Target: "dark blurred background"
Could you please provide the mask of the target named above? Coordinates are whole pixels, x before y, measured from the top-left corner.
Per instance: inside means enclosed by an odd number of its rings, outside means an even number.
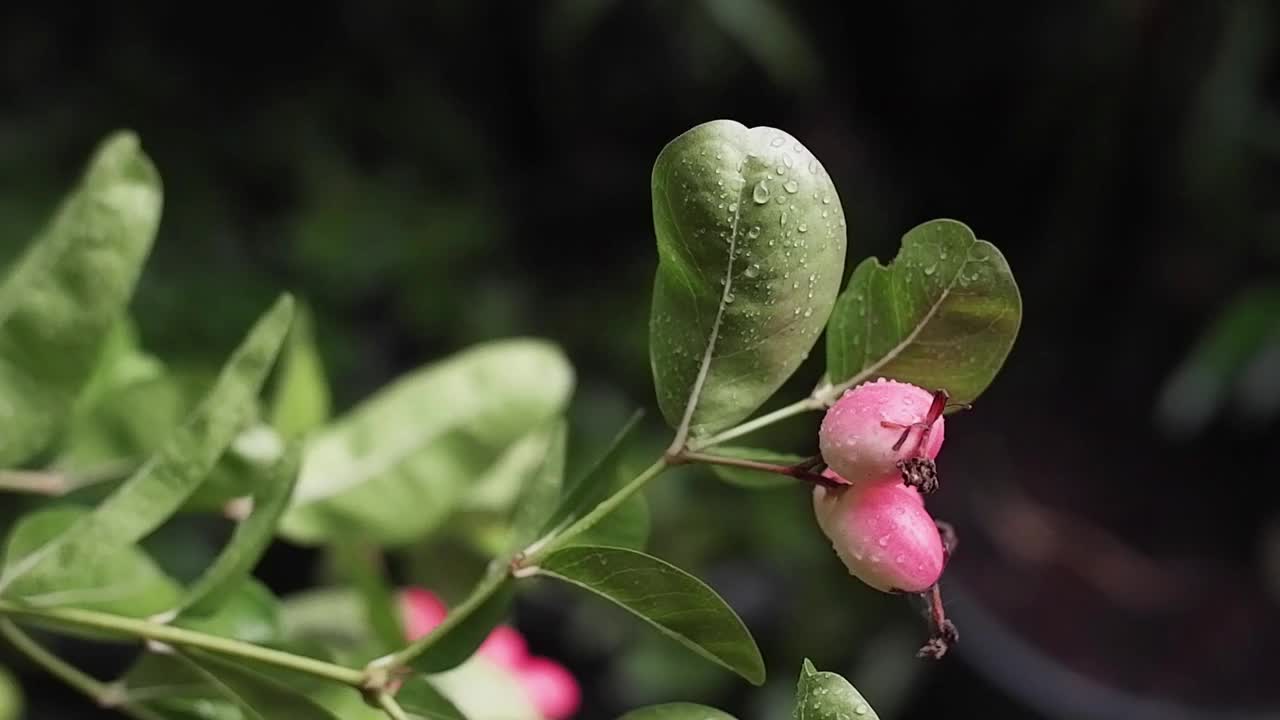
[[[834,178],[848,215],[850,266],[868,254],[889,261],[904,230],[930,217],[960,218],[1005,252],[1025,297],[1024,328],[1003,372],[973,411],[951,418],[935,513],[956,523],[962,542],[943,587],[963,638],[957,653],[936,664],[913,659],[926,627],[908,600],[875,594],[847,576],[814,525],[805,491],[748,492],[693,469],[654,485],[652,551],[707,577],[746,618],[768,659],[771,683],[755,690],[598,603],[548,587],[521,598],[515,617],[537,651],[566,661],[588,689],[583,718],[609,718],[634,705],[680,699],[710,702],[746,718],[786,718],[801,657],[851,677],[883,717],[1107,718],[1280,717],[1275,648],[1280,646],[1280,507],[1276,465],[1280,363],[1280,6],[1267,0],[1096,0],[1074,3],[835,3],[771,0],[552,0],[518,3],[315,3],[285,14],[265,5],[201,7],[6,3],[0,15],[0,261],[24,245],[107,131],[134,128],[165,178],[165,220],[133,308],[146,347],[173,363],[213,364],[283,288],[308,302],[339,410],[401,373],[483,339],[532,334],[561,342],[578,368],[574,431],[607,437],[634,407],[652,408],[646,320],[655,259],[648,184],[653,159],[670,138],[715,117],[784,128],[813,150]],[[97,717],[101,713],[35,671],[23,671],[30,717]],[[257,571],[280,594],[314,583],[313,556],[282,543]],[[757,438],[778,449],[813,452],[814,415]],[[776,402],[806,393],[822,370],[817,351]],[[398,570],[406,583],[441,550],[433,545]],[[645,431],[659,444],[665,434],[652,411]]]

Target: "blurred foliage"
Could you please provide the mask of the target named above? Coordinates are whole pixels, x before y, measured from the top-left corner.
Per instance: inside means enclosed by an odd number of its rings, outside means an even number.
[[[1227,322],[1243,289],[1275,286],[1280,260],[1275,164],[1280,146],[1276,34],[1280,13],[1266,0],[943,6],[918,0],[870,7],[824,3],[564,0],[524,4],[399,3],[374,7],[324,2],[299,15],[208,13],[193,22],[186,8],[5,7],[0,25],[0,82],[7,109],[0,121],[0,260],[10,261],[45,219],[92,145],[110,128],[136,127],[166,174],[166,209],[152,261],[132,308],[143,348],[163,359],[175,385],[139,378],[118,391],[119,433],[141,447],[202,393],[220,358],[282,286],[294,288],[313,313],[315,339],[337,415],[395,376],[478,341],[528,333],[561,341],[580,375],[572,402],[571,466],[603,447],[634,406],[652,404],[645,324],[653,267],[648,172],[662,143],[691,124],[717,116],[787,128],[822,156],[846,203],[851,255],[890,258],[901,230],[928,216],[962,216],[1004,249],[1024,288],[1029,321],[1015,361],[950,441],[982,449],[952,463],[954,496],[984,502],[992,486],[1011,481],[1096,522],[1125,529],[1134,544],[1236,573],[1213,583],[1215,617],[1241,618],[1258,638],[1275,637],[1274,603],[1255,613],[1258,527],[1271,527],[1278,503],[1268,453],[1222,449],[1271,447],[1274,412],[1242,429],[1221,413],[1193,412],[1199,435],[1168,437],[1150,418],[1200,397],[1165,384],[1221,346],[1235,369],[1273,388],[1275,351],[1253,344],[1259,324]],[[804,493],[728,488],[703,469],[683,469],[650,489],[652,552],[711,580],[757,635],[770,666],[771,690],[790,701],[795,669],[806,652],[821,666],[844,669],[878,709],[900,706],[899,718],[1006,706],[1011,713],[1052,712],[1051,690],[1011,700],[1026,683],[1016,662],[987,663],[985,681],[959,662],[941,669],[910,666],[871,689],[881,666],[867,657],[909,653],[918,641],[913,611],[848,579],[813,525]],[[1079,600],[1046,577],[1017,575],[977,544],[961,544],[981,568],[960,570],[1027,633],[1062,648],[1057,627],[1093,642],[1060,652],[1113,683],[1169,696],[1277,703],[1261,667],[1117,633],[1092,633],[1113,606]],[[702,700],[744,717],[774,717],[762,693],[745,699],[725,676],[671,654],[657,636],[549,585],[515,609],[533,644],[570,661],[592,692],[584,717],[677,698]],[[395,576],[458,597],[485,553],[459,529],[397,557]],[[314,583],[320,565],[309,551],[276,546],[259,574],[280,595]],[[208,556],[221,528],[193,519],[153,543],[177,565]],[[807,417],[751,443],[808,455],[814,423]],[[38,716],[93,712],[37,685]],[[642,463],[667,437],[653,422],[642,425],[633,451]],[[781,395],[805,393],[820,364],[813,356]],[[107,460],[89,437],[68,467]],[[953,503],[964,538],[981,532],[961,501]],[[117,667],[122,658],[83,651],[95,667]],[[1154,625],[1148,635],[1184,637],[1181,626]],[[174,412],[128,413],[133,401]],[[1205,498],[1205,477],[1224,487]],[[1214,636],[1211,616],[1194,619]]]

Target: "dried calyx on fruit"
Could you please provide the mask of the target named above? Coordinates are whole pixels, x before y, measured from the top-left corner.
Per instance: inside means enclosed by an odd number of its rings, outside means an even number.
[[[819,434],[820,451],[824,462],[841,477],[854,484],[900,481],[927,493],[937,488],[937,476],[934,461],[944,441],[945,420],[942,416],[947,404],[947,394],[943,389],[931,392],[911,384],[885,379],[864,383],[846,392],[826,413]]]

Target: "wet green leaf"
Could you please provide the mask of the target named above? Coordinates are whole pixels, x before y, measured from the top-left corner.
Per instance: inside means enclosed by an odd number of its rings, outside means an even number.
[[[878,716],[857,690],[840,675],[829,672],[818,672],[809,660],[805,658],[797,689],[795,709],[793,715],[794,720],[878,720]]]
[[[769,127],[748,128],[726,119],[694,127],[669,143],[658,156],[652,175],[653,214],[659,258],[650,320],[650,353],[659,406],[668,422],[678,428],[686,423],[694,436],[717,432],[745,418],[765,402],[800,365],[822,332],[842,282],[846,248],[845,222],[835,187],[817,159],[789,134]]]
[[[995,378],[1012,347],[1021,323],[1022,301],[1007,262],[994,245],[977,239],[967,225],[951,220],[933,220],[913,228],[904,236],[899,254],[887,268],[871,257],[857,267],[833,311],[827,337],[828,380],[842,388],[880,377],[888,377],[930,389],[945,388],[957,404],[974,401]]]

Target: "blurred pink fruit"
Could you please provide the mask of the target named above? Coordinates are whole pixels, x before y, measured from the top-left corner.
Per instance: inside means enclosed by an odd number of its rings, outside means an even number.
[[[559,664],[549,659],[540,657],[529,657],[518,671],[519,678],[535,707],[549,720],[566,720],[576,713],[581,703],[581,693],[578,683],[569,671]]]

